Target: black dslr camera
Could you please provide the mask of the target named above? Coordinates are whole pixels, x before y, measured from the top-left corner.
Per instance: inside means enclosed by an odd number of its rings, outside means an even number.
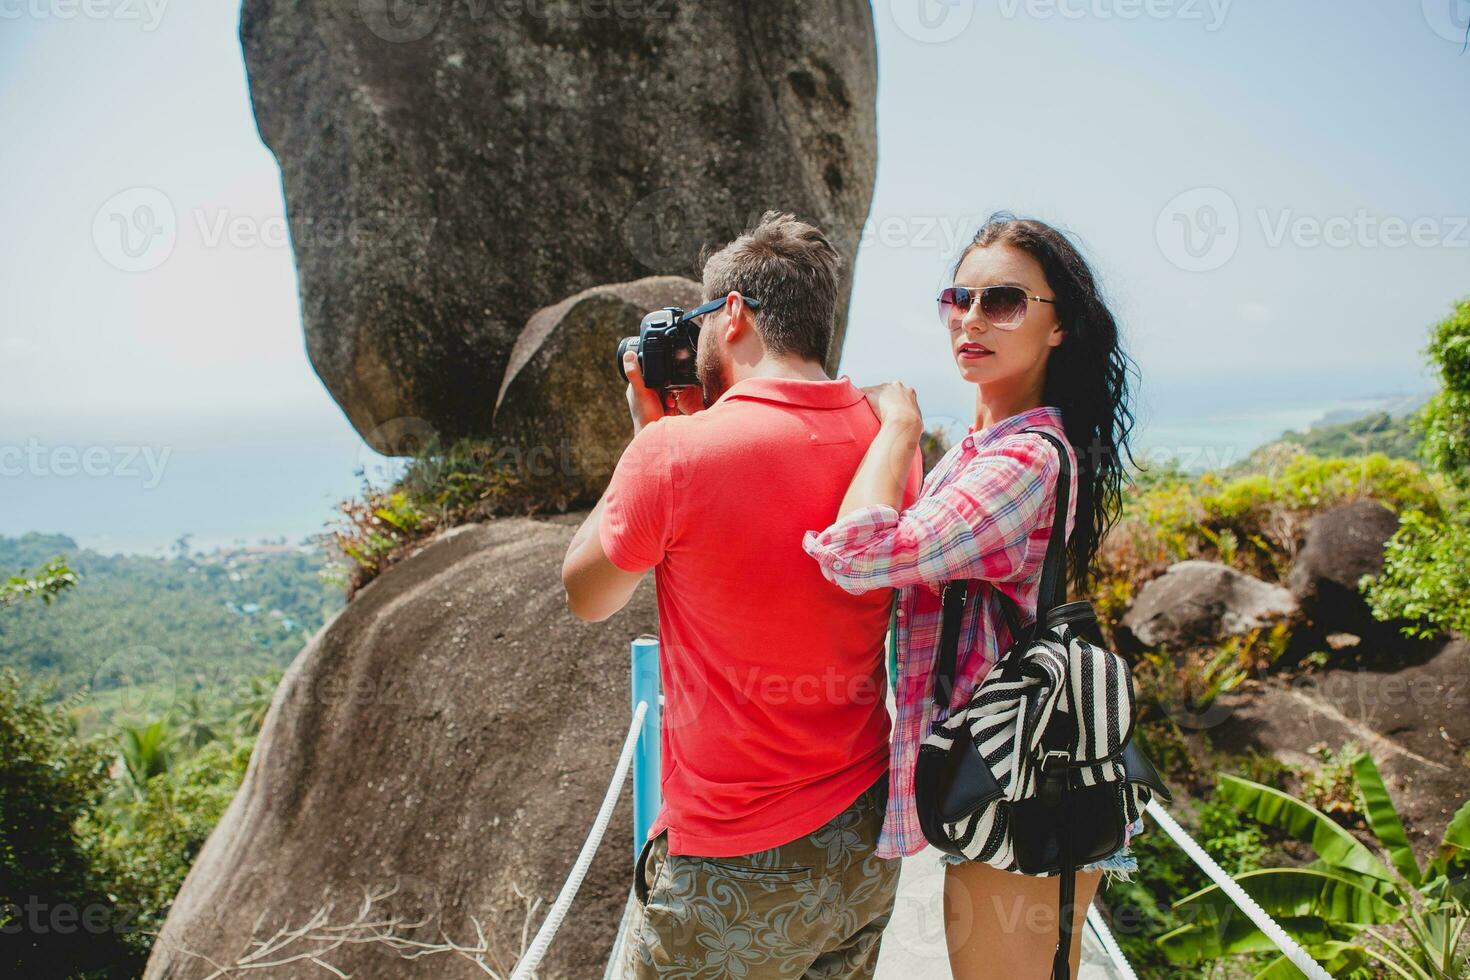
[[[700,326],[696,319],[721,308],[726,302],[725,296],[686,312],[676,307],[669,307],[649,313],[642,319],[639,336],[622,338],[617,349],[617,366],[623,381],[629,380],[623,365],[623,353],[631,348],[636,353],[645,387],[656,390],[667,390],[698,386],[696,355]],[[743,297],[745,305],[754,310],[759,308],[759,301],[751,297]]]

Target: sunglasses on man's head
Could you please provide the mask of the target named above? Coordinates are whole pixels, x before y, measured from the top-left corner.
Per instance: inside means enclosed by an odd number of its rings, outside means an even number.
[[[679,322],[686,324],[692,339],[697,341],[701,325],[698,318],[722,308],[728,300],[728,294],[707,302],[685,313],[679,318]],[[761,303],[757,298],[742,295],[742,299],[746,307],[753,311],[759,310]]]
[[[682,319],[690,320],[721,309],[729,299],[728,294],[707,302],[684,314]],[[741,295],[745,306],[752,310],[758,310],[760,306],[760,301],[754,297]]]
[[[1022,288],[1010,284],[982,287],[952,286],[941,291],[938,298],[940,321],[947,327],[958,326],[958,320],[964,318],[978,297],[982,315],[992,326],[1007,330],[1018,328],[1025,317],[1029,300],[1052,304],[1055,300],[1027,294]]]

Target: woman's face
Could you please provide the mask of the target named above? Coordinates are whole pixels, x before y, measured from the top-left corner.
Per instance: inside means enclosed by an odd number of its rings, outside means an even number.
[[[1064,332],[1058,323],[1055,305],[1028,299],[1023,319],[1011,330],[988,323],[977,297],[966,312],[951,308],[948,324],[952,354],[964,380],[981,386],[1016,379],[1036,380],[1043,377],[1049,349],[1062,343]],[[954,284],[978,290],[987,286],[1006,285],[1019,287],[1029,296],[1055,299],[1039,263],[1026,251],[1003,243],[970,249],[955,275]]]

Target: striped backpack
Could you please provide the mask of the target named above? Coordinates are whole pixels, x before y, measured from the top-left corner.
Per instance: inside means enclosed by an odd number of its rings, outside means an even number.
[[[1065,533],[1071,468],[1065,447],[1050,433],[1031,429],[1054,444],[1061,459],[1055,515],[1043,568],[1036,620],[1023,629],[1014,600],[995,589],[1010,629],[1011,645],[961,708],[949,714],[963,610],[978,587],[978,580],[948,582],[944,589],[940,648],[934,675],[934,700],[939,709],[919,750],[915,779],[916,802],[922,830],[930,843],[947,853],[1026,875],[1059,876],[1059,941],[1051,975],[1058,980],[1068,980],[1076,868],[1106,858],[1127,843],[1126,831],[1154,795],[1172,798],[1152,765],[1132,740],[1136,702],[1129,662],[1105,648],[1090,601],[1065,602]]]

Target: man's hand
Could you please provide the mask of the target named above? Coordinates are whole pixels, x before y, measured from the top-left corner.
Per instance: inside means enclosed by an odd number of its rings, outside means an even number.
[[[623,354],[623,366],[629,380],[627,397],[635,435],[651,422],[672,414],[693,414],[705,408],[702,389],[698,386],[677,389],[670,393],[671,406],[665,404],[662,391],[645,387],[635,351],[629,350]]]

